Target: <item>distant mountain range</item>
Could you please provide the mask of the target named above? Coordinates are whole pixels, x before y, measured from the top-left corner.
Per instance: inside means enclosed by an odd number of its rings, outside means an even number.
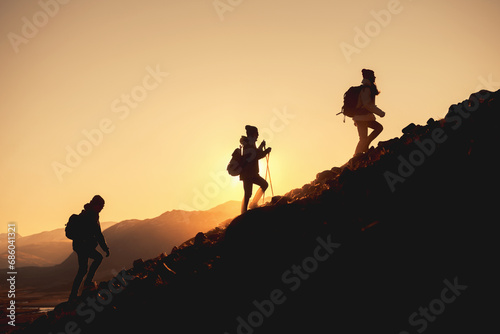
[[[111,255],[104,259],[95,277],[97,281],[110,278],[122,269],[130,267],[135,259],[142,258],[147,259],[158,255],[164,252],[169,253],[174,246],[178,246],[198,233],[207,231],[214,228],[239,214],[240,202],[230,201],[206,211],[189,211],[175,210],[167,212],[155,218],[140,220],[135,219],[127,220],[117,223],[104,223],[103,226],[110,226],[103,231],[107,243],[110,249]],[[57,290],[70,285],[78,267],[76,255],[72,250],[70,241],[65,236],[63,228],[45,232],[30,236],[17,238],[17,246],[19,259],[18,266],[20,285],[24,288],[33,288],[49,290]],[[103,253],[100,247],[96,248]]]
[[[18,233],[16,237],[16,267],[38,266],[40,267],[57,265],[66,259],[72,252],[71,240],[66,238],[64,228],[59,228],[51,231],[47,231],[23,237]],[[7,238],[5,233],[0,234],[0,250],[7,250]],[[6,251],[0,255],[0,269],[7,268],[7,253]],[[115,224],[115,222],[100,223],[103,230]]]

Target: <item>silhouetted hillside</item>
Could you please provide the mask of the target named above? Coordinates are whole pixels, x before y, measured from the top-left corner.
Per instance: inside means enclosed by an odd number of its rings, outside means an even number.
[[[492,93],[481,91],[463,102],[452,106],[442,120],[428,120],[426,125],[410,125],[404,128],[402,137],[384,142],[341,167],[319,173],[313,182],[272,200],[271,204],[248,212],[234,219],[226,230],[214,229],[166,255],[144,261],[135,261],[134,266],[108,282],[102,282],[97,292],[89,292],[74,305],[63,304],[37,320],[22,333],[43,333],[82,329],[82,333],[246,333],[479,333],[492,332],[497,328],[493,277],[498,251],[495,232],[498,177],[495,153],[500,142],[500,92]]]

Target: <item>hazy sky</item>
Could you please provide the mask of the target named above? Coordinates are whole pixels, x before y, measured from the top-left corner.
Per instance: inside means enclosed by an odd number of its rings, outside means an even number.
[[[0,222],[16,222],[22,235],[63,227],[71,213],[78,213],[94,194],[101,194],[107,202],[100,221],[118,221],[131,218],[150,218],[172,209],[204,210],[231,199],[239,200],[243,197],[242,182],[228,176],[225,169],[232,152],[238,145],[246,124],[256,125],[272,150],[269,165],[275,194],[282,194],[313,180],[317,172],[344,164],[352,155],[357,141],[357,132],[351,121],[335,115],[341,109],[343,92],[361,82],[361,68],[374,69],[381,94],[377,98],[377,105],[388,114],[381,121],[385,130],[378,139],[387,140],[401,135],[401,128],[412,122],[423,124],[431,117],[443,118],[449,105],[463,100],[479,88],[500,89],[499,54],[500,2],[495,0],[397,0],[345,1],[309,0],[195,0],[21,1],[0,2],[0,48],[2,60],[0,126]],[[261,160],[261,176],[265,175],[265,160]]]

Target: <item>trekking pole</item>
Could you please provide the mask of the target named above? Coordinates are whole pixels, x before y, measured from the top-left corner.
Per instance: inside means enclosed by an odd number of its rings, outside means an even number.
[[[268,171],[268,166],[267,164],[266,166],[265,180],[267,181]],[[265,204],[265,190],[263,193],[262,200],[262,204]],[[267,154],[266,157],[266,161],[268,165]]]
[[[270,154],[269,152],[267,156],[266,155],[267,166],[266,171],[266,175],[269,174],[269,180],[270,180],[269,182],[271,187],[272,197],[274,197],[274,193],[272,183],[270,170],[269,166]]]
[[[262,204],[265,204],[265,190],[263,193],[262,200]],[[267,182],[268,169],[266,165],[265,181],[266,180]],[[266,156],[266,162],[267,160],[267,154]]]
[[[272,185],[271,176],[269,166],[269,158],[270,154],[269,152],[266,156],[266,170],[265,179],[267,182],[267,177],[269,174],[269,182],[271,186],[272,196],[273,197],[274,197],[274,193]],[[264,191],[262,202],[262,204],[265,204],[265,193]]]

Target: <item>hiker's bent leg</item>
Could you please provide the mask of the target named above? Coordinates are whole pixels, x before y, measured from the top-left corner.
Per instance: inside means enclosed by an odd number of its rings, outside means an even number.
[[[263,195],[265,191],[268,187],[268,184],[266,180],[259,176],[258,176],[252,181],[256,184],[260,186],[260,187],[257,191],[251,204],[250,203],[250,208],[254,208],[258,206],[258,203],[260,199]]]
[[[70,299],[75,298],[77,297],[78,291],[82,281],[84,277],[87,272],[88,266],[88,254],[85,252],[77,252],[78,257],[78,261],[79,267],[73,283],[71,292],[70,297]]]
[[[367,142],[368,138],[368,126],[367,122],[363,121],[356,121],[355,125],[356,125],[358,132],[359,137],[359,141],[356,147],[354,155],[355,156],[368,150],[368,145],[369,143]]]
[[[265,192],[269,185],[267,181],[259,175],[258,175],[256,179],[254,181],[255,184],[259,185],[263,192]]]
[[[244,194],[244,198],[242,202],[241,212],[242,214],[246,212],[248,207],[248,205],[252,192],[253,187],[253,183],[252,181],[247,179],[248,180],[243,180]]]
[[[89,257],[93,259],[93,261],[91,265],[84,283],[85,285],[89,285],[91,283],[96,271],[101,263],[103,259],[103,257],[95,248],[89,255]]]
[[[368,127],[372,128],[373,130],[370,134],[367,139],[367,146],[369,146],[372,141],[382,132],[383,128],[383,126],[379,123],[376,121],[371,121],[369,122],[368,123]]]

